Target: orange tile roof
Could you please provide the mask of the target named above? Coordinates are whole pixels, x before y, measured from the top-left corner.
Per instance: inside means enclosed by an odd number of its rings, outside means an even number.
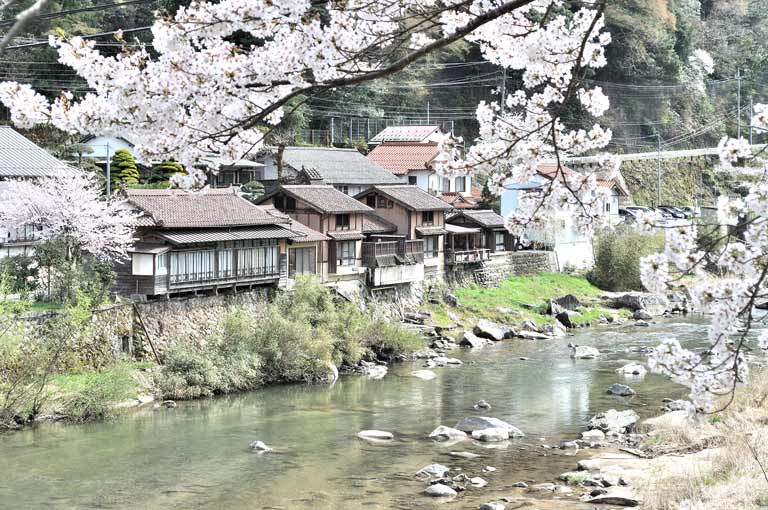
[[[455,192],[443,192],[440,196],[441,199],[447,203],[458,209],[470,209],[477,208],[478,205],[474,197],[468,197],[464,196],[459,193]]]
[[[429,168],[434,160],[440,153],[436,143],[383,143],[374,148],[368,155],[369,159],[396,175],[405,175],[411,170],[421,170]]]

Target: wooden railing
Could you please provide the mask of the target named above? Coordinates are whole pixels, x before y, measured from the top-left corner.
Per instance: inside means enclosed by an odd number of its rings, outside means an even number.
[[[471,250],[448,250],[446,253],[446,262],[451,265],[468,264],[472,264],[490,260],[490,250],[486,249],[473,249]]]
[[[417,240],[409,240],[378,242],[362,242],[362,257],[363,265],[367,267],[384,266],[388,266],[400,264],[408,264],[423,263],[424,257],[424,242],[420,239]]]

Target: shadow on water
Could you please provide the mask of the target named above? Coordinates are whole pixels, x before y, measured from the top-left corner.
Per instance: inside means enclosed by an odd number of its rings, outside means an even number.
[[[655,374],[628,383],[638,392],[631,400],[604,394],[613,382],[627,382],[614,370],[627,362],[644,360],[637,348],[654,346],[664,337],[674,335],[686,344],[704,344],[706,321],[697,317],[659,322],[648,328],[596,329],[581,331],[574,336],[546,341],[512,341],[461,354],[464,367],[437,369],[438,378],[426,382],[408,375],[418,364],[397,365],[382,381],[346,376],[333,386],[285,386],[211,400],[180,403],[176,409],[149,409],[113,422],[78,426],[48,425],[0,437],[0,507],[61,509],[82,508],[129,509],[189,508],[202,509],[279,509],[432,508],[437,506],[420,495],[422,483],[413,479],[413,473],[428,463],[437,462],[477,474],[485,466],[495,466],[498,471],[485,476],[491,483],[482,493],[468,495],[450,508],[477,508],[478,501],[489,499],[487,491],[506,490],[517,480],[548,481],[575,466],[574,458],[563,452],[540,449],[540,444],[576,438],[591,415],[610,408],[633,408],[644,416],[657,413],[662,397],[682,398],[686,390]],[[425,440],[428,433],[440,424],[452,426],[461,418],[475,413],[471,405],[482,398],[494,405],[487,414],[504,419],[525,431],[528,437],[494,446],[467,441],[451,446]],[[372,445],[356,439],[356,432],[367,428],[393,431],[397,439],[386,445]],[[570,360],[567,342],[596,346],[605,355],[597,360]],[[248,452],[247,445],[257,438],[276,448],[274,454],[260,455]],[[481,457],[461,460],[447,455],[449,451],[469,451]]]

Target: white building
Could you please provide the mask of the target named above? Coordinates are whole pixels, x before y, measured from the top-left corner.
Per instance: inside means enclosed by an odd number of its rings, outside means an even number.
[[[555,252],[560,270],[567,268],[583,269],[591,267],[594,263],[594,255],[592,237],[579,232],[574,222],[570,216],[564,215],[550,221],[544,229],[527,228],[524,238],[528,241],[540,244]],[[552,164],[540,165],[538,174],[530,182],[522,184],[511,183],[506,185],[501,197],[501,215],[506,216],[517,209],[521,196],[530,193],[540,193],[544,187],[558,175],[557,165]],[[627,196],[627,192],[615,181],[598,180],[598,186],[610,189],[611,193],[608,199],[603,201],[599,208],[611,216],[610,221],[614,224],[620,222],[618,213],[620,197]],[[574,171],[566,167],[562,167],[562,172],[568,175]],[[561,173],[559,179],[563,178]]]

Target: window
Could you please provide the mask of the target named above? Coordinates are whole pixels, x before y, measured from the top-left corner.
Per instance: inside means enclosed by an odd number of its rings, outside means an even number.
[[[367,206],[372,208],[376,208],[376,196],[374,195],[368,195],[366,198],[366,204]]]
[[[504,232],[495,232],[495,250],[496,252],[505,251],[506,247],[505,239],[505,235]]]
[[[235,244],[237,267],[237,275],[241,277],[258,276],[274,274],[279,272],[279,260],[278,246],[275,244],[268,244],[276,241],[268,241],[264,242],[255,240],[249,240],[247,241],[240,241]]]
[[[607,202],[605,205],[605,211],[606,213],[610,213],[611,211],[611,206],[610,202]]]
[[[386,208],[387,206],[387,201],[385,197],[380,195],[377,195],[376,200],[377,198],[376,207],[379,208]]]
[[[423,238],[424,242],[424,258],[436,258],[438,255],[438,240],[437,236],[427,236]]]
[[[442,181],[442,191],[445,192],[450,192],[450,179],[448,178],[443,178]]]
[[[408,184],[411,185],[417,185],[417,176],[408,176]]]
[[[214,258],[215,252],[212,250],[204,250],[202,251],[196,251],[174,252],[170,254],[170,273],[171,283],[193,282],[214,279]]]
[[[297,206],[296,201],[296,199],[292,197],[286,197],[285,200],[285,207],[287,211],[295,211]]]
[[[228,249],[223,249],[218,252],[218,278],[231,278],[233,275],[233,266],[234,250],[230,248]]]
[[[434,223],[434,211],[426,211],[422,212],[422,225],[433,225]]]
[[[337,266],[354,266],[356,259],[356,241],[344,241],[342,242],[337,242]]]
[[[345,185],[340,187],[340,191],[345,194],[349,195],[349,187]]]
[[[336,214],[336,230],[350,230],[350,214]]]
[[[291,249],[289,253],[289,275],[292,276],[306,274],[314,274],[316,271],[316,252],[314,247],[307,247],[305,248],[299,248]]]
[[[455,191],[458,192],[465,192],[466,190],[466,177],[464,176],[459,176],[461,177],[456,177],[455,182]]]
[[[273,200],[273,204],[275,208],[282,211],[285,207],[285,201],[283,196],[281,195],[276,195]]]
[[[160,254],[155,256],[155,275],[166,275],[168,272],[168,264],[167,266],[168,254]]]

